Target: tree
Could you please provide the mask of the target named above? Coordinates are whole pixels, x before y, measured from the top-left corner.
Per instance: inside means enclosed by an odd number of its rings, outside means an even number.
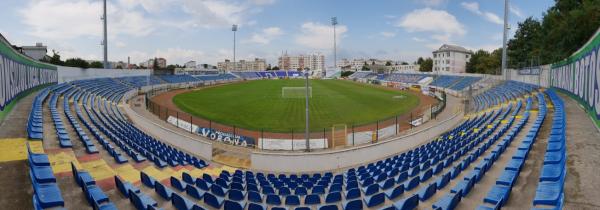
[[[466,68],[466,73],[490,74],[500,74],[501,64],[502,48],[499,48],[491,52],[489,52],[481,49],[472,54],[470,59],[467,63]]]
[[[390,66],[393,64],[389,61],[388,60],[385,64],[385,66]]]
[[[369,71],[370,69],[366,64],[366,63],[365,61],[365,65],[363,65],[361,70],[364,71]]]
[[[44,62],[45,62],[56,65],[64,65],[64,63],[61,59],[58,51],[52,50],[52,56],[49,56],[48,60],[45,56],[42,60]]]
[[[600,25],[600,3],[596,0],[557,0],[554,5],[547,10],[540,21],[529,18],[519,24],[515,36],[509,42],[508,60],[513,67],[518,67],[519,64],[529,63],[530,59],[537,59],[539,56],[539,64],[549,64],[566,58],[586,43],[595,32]]]
[[[542,37],[541,30],[542,30],[541,23],[531,17],[529,17],[524,21],[518,24],[518,28],[513,39],[508,42],[508,50],[507,54],[510,58],[510,68],[520,68],[522,63],[528,63],[529,60],[534,57],[539,57],[541,53],[540,42]]]
[[[343,77],[347,77],[353,74],[355,72],[351,71],[343,71],[340,76]]]
[[[424,61],[425,60],[421,57],[419,57],[416,62],[416,64],[421,65]]]
[[[99,61],[93,61],[89,64],[89,68],[103,68],[103,63]],[[120,67],[119,65],[118,67]]]
[[[159,62],[158,64],[158,59],[156,58],[154,58],[153,63],[153,69],[160,69]]]
[[[268,64],[267,69],[266,67],[266,71],[272,70],[271,64]]]
[[[83,69],[89,68],[89,66],[88,62],[80,58],[68,58],[64,63],[65,66],[74,67],[85,68]]]
[[[419,71],[424,72],[431,72],[433,67],[433,60],[431,58],[427,58],[421,62],[419,69]]]
[[[173,71],[175,68],[179,68],[179,66],[177,65],[173,65],[171,64],[167,66],[166,69],[167,70]]]
[[[401,62],[401,65],[409,65],[409,63],[407,62],[403,62],[405,61]]]
[[[271,69],[274,70],[279,70],[281,69],[277,66],[275,66]]]

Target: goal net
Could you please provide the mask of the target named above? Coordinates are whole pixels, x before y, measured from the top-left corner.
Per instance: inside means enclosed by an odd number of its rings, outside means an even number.
[[[305,98],[306,94],[306,88],[304,87],[282,87],[282,98]],[[308,90],[308,96],[312,98],[312,87],[309,87]]]

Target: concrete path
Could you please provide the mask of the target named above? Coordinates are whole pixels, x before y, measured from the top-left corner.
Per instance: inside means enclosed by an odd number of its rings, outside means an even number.
[[[600,134],[589,117],[576,101],[564,94],[560,94],[565,103],[567,122],[567,177],[565,183],[565,202],[564,209],[600,209],[600,179]]]
[[[11,151],[20,150],[21,155],[16,156],[7,154],[7,152],[2,152],[0,160],[0,184],[1,188],[0,199],[0,206],[5,207],[18,207],[28,209],[33,208],[32,199],[33,191],[31,187],[31,182],[29,178],[29,172],[26,158],[25,151],[24,143],[27,136],[26,129],[28,116],[30,112],[32,102],[38,92],[34,92],[29,95],[19,100],[14,108],[0,124],[0,141],[1,147]]]

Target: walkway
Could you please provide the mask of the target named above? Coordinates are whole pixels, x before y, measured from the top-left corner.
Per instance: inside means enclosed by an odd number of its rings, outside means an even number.
[[[587,114],[575,100],[563,94],[560,94],[565,102],[567,121],[567,174],[565,184],[565,202],[564,209],[600,209],[600,189],[600,133],[595,126]]]

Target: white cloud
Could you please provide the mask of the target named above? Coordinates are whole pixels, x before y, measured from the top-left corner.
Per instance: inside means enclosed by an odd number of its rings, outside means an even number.
[[[253,4],[260,5],[266,5],[275,3],[275,0],[250,0]]]
[[[464,27],[454,16],[443,10],[436,10],[428,8],[418,9],[411,12],[406,15],[397,22],[396,26],[404,28],[410,32],[432,32],[437,34],[456,35],[463,35],[467,33]]]
[[[307,22],[303,24],[302,23],[300,35],[296,36],[295,42],[299,44],[313,49],[330,49],[333,45],[333,30],[332,26],[319,23],[311,22]],[[348,29],[345,25],[336,25],[337,44],[339,45]]]
[[[100,2],[81,1],[77,2],[73,1],[49,0],[41,0],[43,1],[31,2],[23,9],[18,12],[22,18],[23,23],[28,26],[27,33],[33,36],[55,39],[69,39],[82,36],[98,36],[101,32],[101,23],[99,19],[100,15]]]
[[[417,42],[425,42],[426,40],[422,38],[414,37],[411,39]]]
[[[431,35],[431,37],[432,39],[442,43],[447,43],[451,41],[451,36],[448,34],[433,34],[435,35]]]
[[[521,10],[521,9],[516,6],[511,4],[509,7],[509,11],[513,14],[520,18],[524,18],[525,16]]]
[[[380,35],[386,38],[391,38],[396,36],[396,33],[392,32],[382,31],[384,32],[380,32]]]
[[[495,14],[491,12],[483,11],[481,11],[478,3],[476,2],[462,2],[461,5],[463,8],[469,11],[482,17],[484,17],[484,19],[488,21],[496,24],[503,25],[503,21],[500,17]]]
[[[481,15],[481,12],[479,8],[479,4],[476,2],[462,2],[461,5],[463,8],[476,14]]]
[[[250,39],[244,41],[244,42],[249,43],[265,44],[269,44],[272,40],[284,34],[284,33],[280,28],[276,27],[270,27],[264,29],[259,33],[253,33],[253,34]]]
[[[427,6],[438,6],[446,2],[446,0],[418,0],[417,2],[421,3]]]
[[[194,60],[200,63],[206,63],[215,64],[219,61],[222,61],[223,59],[231,56],[231,50],[220,49],[215,51],[207,52],[209,53],[199,50],[191,49],[187,49],[176,47],[178,48],[157,49],[153,52],[139,51],[132,51],[127,53],[128,56],[130,56],[133,63],[137,63],[141,62],[146,61],[151,58],[157,57],[161,57],[166,59],[168,64],[182,64],[190,60]]]
[[[33,36],[57,40],[68,40],[80,37],[101,37],[102,33],[101,10],[101,1],[84,0],[80,1],[72,0],[40,0],[28,3],[25,8],[18,10],[23,22],[30,28],[25,29],[27,33]],[[108,3],[108,20],[110,24],[109,35],[113,36],[120,35],[143,36],[147,35],[155,29],[151,19],[144,17],[142,13],[135,11],[127,11],[120,5]]]
[[[487,21],[500,25],[503,25],[504,23],[502,19],[500,17],[493,13],[489,12],[484,12],[484,15]]]
[[[118,0],[119,4],[122,5],[128,9],[132,9],[138,6],[139,6],[148,12],[154,13],[162,11],[169,7],[173,5],[173,3],[177,3],[178,0]]]
[[[118,41],[115,43],[116,47],[121,48],[123,48],[127,46],[126,43],[125,43],[121,41]]]
[[[491,52],[501,47],[501,44],[483,44],[485,45],[473,46],[466,46],[465,48],[474,52],[479,50],[482,49],[486,51]]]
[[[192,26],[198,26],[207,28],[218,27],[229,27],[233,24],[245,25],[249,22],[247,19],[250,13],[256,12],[250,4],[246,4],[234,2],[213,0],[206,0],[202,1],[194,0],[183,0],[183,11],[194,19],[185,23]]]

